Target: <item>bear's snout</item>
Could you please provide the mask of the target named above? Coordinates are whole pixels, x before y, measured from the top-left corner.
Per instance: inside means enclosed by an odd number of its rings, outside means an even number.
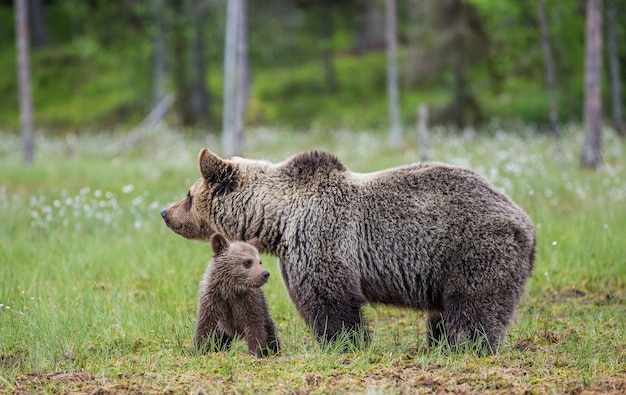
[[[167,211],[168,210],[164,209],[160,211],[160,213],[163,219],[165,219],[167,215]]]
[[[269,278],[270,274],[268,271],[264,271],[262,274],[263,277],[266,281]]]

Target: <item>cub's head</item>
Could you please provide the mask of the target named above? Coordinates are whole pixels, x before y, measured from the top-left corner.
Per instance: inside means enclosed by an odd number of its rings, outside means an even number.
[[[207,241],[213,233],[220,231],[225,232],[229,237],[234,238],[235,234],[231,234],[225,229],[225,224],[238,222],[237,214],[242,212],[243,207],[238,207],[234,199],[235,192],[244,189],[249,183],[250,176],[253,171],[264,166],[266,162],[235,158],[224,160],[205,148],[199,152],[199,168],[202,176],[190,187],[185,198],[172,206],[161,211],[161,215],[169,228],[176,233],[188,239]]]
[[[270,275],[268,271],[264,270],[257,248],[258,239],[253,239],[247,242],[239,241],[229,242],[221,233],[215,233],[210,239],[213,251],[213,259],[211,265],[213,265],[213,276],[219,276],[220,281],[224,282],[229,286],[231,290],[240,291],[244,291],[250,288],[259,288],[267,282]]]

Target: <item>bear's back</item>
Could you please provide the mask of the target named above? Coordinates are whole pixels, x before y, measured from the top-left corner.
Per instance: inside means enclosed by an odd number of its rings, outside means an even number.
[[[481,176],[469,169],[436,163],[423,163],[399,167],[375,173],[365,174],[354,174],[352,178],[358,186],[358,199],[368,206],[374,204],[378,206],[376,213],[402,210],[406,213],[432,214],[452,220],[468,216],[487,215],[476,220],[487,219],[492,215],[520,213],[520,219],[526,216],[522,210],[502,192],[497,189]],[[371,207],[366,207],[366,212],[370,211]]]
[[[499,263],[500,271],[529,273],[532,268],[532,251],[534,244],[534,233],[531,221],[519,207],[477,173],[467,169],[435,163],[426,163],[406,166],[369,174],[355,174],[351,179],[358,187],[358,192],[350,205],[355,246],[349,250],[360,267],[362,290],[369,300],[423,308],[438,308],[446,279],[456,271],[457,264],[475,272],[476,278],[491,274],[487,264],[469,263],[467,256],[504,256],[509,254],[507,243],[517,242],[528,256],[520,256],[509,262]]]

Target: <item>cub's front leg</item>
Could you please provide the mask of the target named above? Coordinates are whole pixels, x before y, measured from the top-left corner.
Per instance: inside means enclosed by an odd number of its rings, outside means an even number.
[[[245,339],[250,353],[258,357],[264,357],[268,356],[268,335],[262,321],[259,324],[252,327],[247,328],[245,335]]]
[[[199,352],[222,351],[226,351],[230,349],[230,345],[233,339],[234,338],[219,327],[218,322],[214,315],[210,314],[209,309],[202,305],[199,305],[198,317],[196,325],[194,340],[194,348]]]

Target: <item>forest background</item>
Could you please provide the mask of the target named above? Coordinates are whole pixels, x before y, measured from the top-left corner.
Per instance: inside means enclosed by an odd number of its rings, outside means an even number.
[[[215,0],[100,1],[96,0],[30,0],[29,8],[34,126],[41,133],[60,136],[133,128],[164,100],[173,104],[166,113],[167,124],[193,133],[220,132],[222,127],[227,2]],[[478,129],[494,120],[530,123],[545,131],[550,123],[550,107],[538,9],[543,7],[553,66],[556,118],[560,123],[583,122],[586,2],[581,0],[545,1],[516,1],[462,0],[427,1],[397,0],[399,116],[402,127],[414,125],[417,107],[426,104],[430,110],[429,124],[454,126],[457,130]],[[390,127],[388,113],[385,2],[378,0],[268,0],[249,2],[244,12],[244,56],[245,126],[279,126],[297,130],[321,129],[386,130]],[[13,1],[0,1],[0,129],[19,131],[18,89]],[[623,84],[624,74],[611,79],[612,58],[620,70],[626,70],[625,27],[626,2],[607,0],[603,16],[609,45],[602,46],[602,96],[608,121],[615,84]],[[623,133],[620,114],[613,120],[618,132]],[[611,36],[618,45],[610,46]],[[619,113],[624,105],[618,100]]]

